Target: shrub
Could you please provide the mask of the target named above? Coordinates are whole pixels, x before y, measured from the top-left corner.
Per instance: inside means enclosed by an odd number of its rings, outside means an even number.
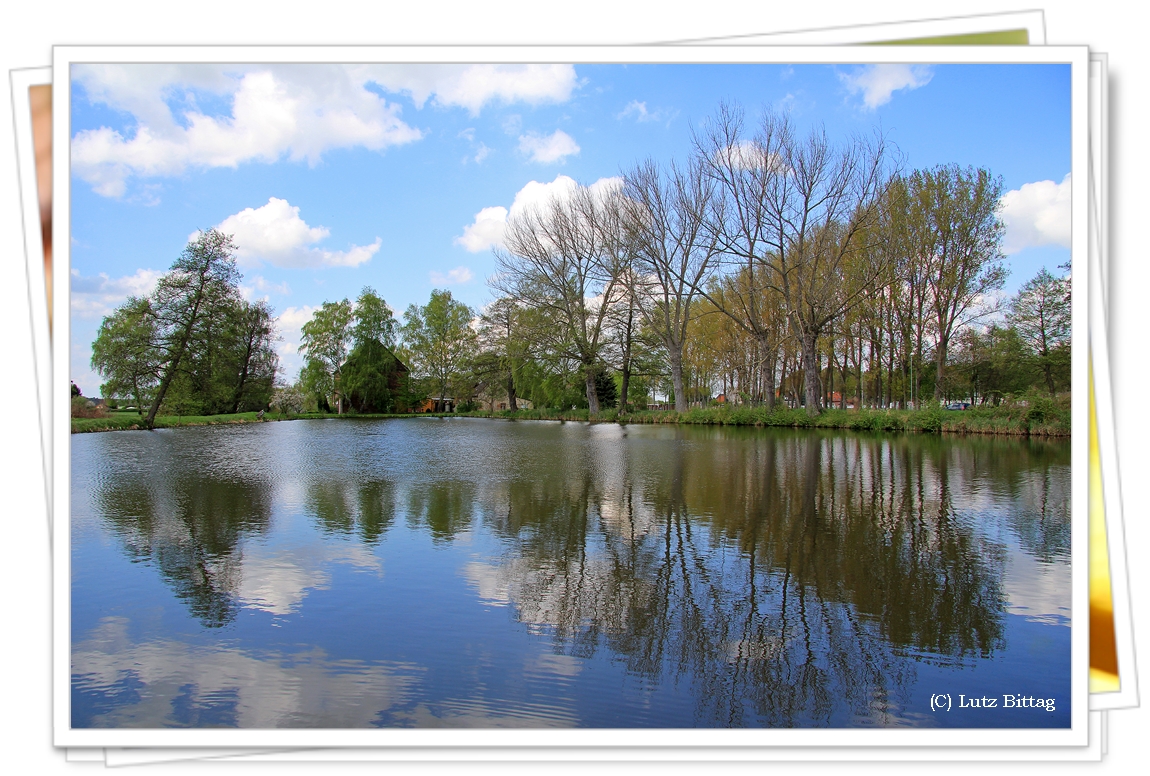
[[[73,396],[71,404],[71,417],[76,418],[103,418],[109,416],[105,407],[95,405],[88,399],[80,395]]]

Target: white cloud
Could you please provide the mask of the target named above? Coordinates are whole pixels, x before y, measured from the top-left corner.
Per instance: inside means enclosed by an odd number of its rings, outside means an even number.
[[[778,155],[765,153],[761,146],[751,141],[743,141],[716,152],[715,157],[724,163],[729,163],[735,169],[769,169],[781,172],[789,172],[790,168]]]
[[[132,115],[134,127],[123,132],[107,127],[79,131],[72,141],[72,169],[100,195],[119,198],[126,193],[130,179],[180,175],[191,168],[234,167],[246,162],[306,161],[313,166],[331,149],[361,147],[377,151],[419,140],[423,133],[400,119],[401,106],[382,97],[378,91],[409,95],[419,108],[429,101],[441,107],[461,107],[476,115],[487,102],[540,104],[567,101],[578,84],[573,66],[560,64],[404,65],[109,65],[77,66],[72,72],[89,100]],[[203,108],[219,101],[229,106],[223,111]]]
[[[859,67],[850,73],[839,73],[839,77],[851,94],[862,93],[864,105],[868,109],[873,110],[889,102],[894,92],[905,89],[917,89],[929,83],[933,75],[932,69],[928,66],[903,64],[877,64]]]
[[[476,253],[489,249],[501,242],[504,228],[508,214],[508,210],[500,205],[483,209],[476,214],[474,222],[465,227],[463,235],[455,238],[454,243],[463,247],[469,252]]]
[[[1003,195],[1000,201],[999,215],[1006,227],[1003,243],[1003,252],[1009,255],[1019,252],[1026,248],[1047,245],[1056,245],[1067,248],[1071,247],[1071,176],[1068,172],[1060,184],[1050,180],[1028,183]]]
[[[112,279],[106,272],[94,277],[82,277],[77,269],[71,269],[71,284],[70,305],[72,314],[79,318],[102,318],[110,314],[130,296],[146,296],[152,292],[163,273],[157,270],[139,269],[132,275]]]
[[[356,69],[357,74],[378,84],[388,91],[407,93],[419,108],[428,101],[443,107],[462,107],[477,115],[486,104],[493,102],[508,104],[523,102],[531,105],[566,102],[579,84],[574,67],[568,64],[509,64],[437,65],[405,64],[363,66]]]
[[[470,269],[465,266],[460,266],[450,270],[446,274],[436,271],[430,271],[429,276],[430,282],[435,286],[465,284],[473,279],[473,275]]]
[[[250,284],[240,284],[239,289],[242,297],[249,302],[256,298],[257,293],[263,293],[260,299],[267,301],[272,293],[286,296],[291,293],[290,287],[286,281],[279,283],[272,283],[262,276],[256,275],[251,278]]]
[[[365,246],[352,246],[348,251],[332,251],[312,246],[330,235],[330,230],[323,226],[311,227],[299,216],[299,207],[292,206],[286,200],[271,197],[266,205],[259,208],[247,208],[224,219],[216,228],[223,233],[233,235],[237,248],[237,261],[244,266],[257,266],[264,262],[283,268],[355,267],[369,260],[380,248],[382,241],[378,236],[373,244]],[[195,239],[195,232],[188,239]]]
[[[563,160],[565,157],[579,153],[580,148],[572,137],[561,130],[557,130],[550,135],[542,135],[533,131],[519,137],[519,151],[527,155],[531,161],[541,163],[550,163]]]
[[[82,130],[72,140],[72,170],[99,194],[111,197],[123,196],[130,178],[150,178],[180,175],[187,170],[237,166],[247,162],[305,161],[314,166],[325,152],[337,148],[364,147],[375,151],[419,140],[421,132],[400,120],[400,108],[368,89],[345,68],[333,66],[305,68],[286,66],[253,70],[237,75],[222,70],[212,78],[201,72],[198,80],[177,69],[162,69],[156,74],[146,67],[120,65],[78,69],[78,78],[93,101],[131,112],[137,124],[127,136],[110,127]],[[211,115],[200,110],[192,91],[174,112],[170,104],[181,89],[199,89],[220,95],[231,105],[229,114]]]
[[[479,252],[501,245],[507,219],[517,215],[534,206],[542,206],[554,199],[567,197],[579,185],[571,177],[560,174],[550,184],[532,180],[517,192],[509,209],[501,206],[486,207],[477,213],[473,222],[465,227],[463,235],[455,238],[454,243],[473,253]],[[588,188],[598,194],[621,188],[624,181],[620,176],[599,179]]]
[[[492,149],[484,144],[483,142],[479,142],[479,146],[473,159],[476,163],[480,163],[491,153]]]
[[[276,349],[280,357],[282,373],[289,382],[294,380],[303,364],[303,360],[298,351],[302,335],[302,326],[311,319],[318,306],[305,305],[298,307],[287,307],[276,319],[276,331],[281,339]]]
[[[623,111],[616,115],[616,119],[621,119],[628,118],[633,116],[637,122],[654,122],[669,121],[678,115],[678,111],[673,111],[665,109],[661,109],[649,110],[645,101],[632,100],[625,107]]]
[[[476,132],[474,128],[467,128],[458,133],[457,137],[465,139],[472,147],[475,151],[474,156],[468,155],[463,158],[462,162],[465,164],[471,161],[477,163],[481,163],[493,150],[483,142],[476,140]]]

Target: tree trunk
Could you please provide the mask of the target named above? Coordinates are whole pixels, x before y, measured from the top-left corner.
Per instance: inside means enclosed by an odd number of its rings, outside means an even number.
[[[947,337],[943,336],[939,340],[936,350],[936,383],[934,393],[934,397],[937,403],[940,399],[942,394],[944,373],[947,356],[947,351],[949,342]]]
[[[668,348],[668,358],[670,365],[673,387],[675,395],[675,410],[678,412],[686,412],[688,409],[683,380],[682,357],[681,351],[676,352],[675,348]]]
[[[253,350],[253,341],[249,338],[238,383],[234,392],[231,413],[233,414],[238,413],[240,404],[247,379]]]
[[[598,414],[600,409],[595,383],[595,373],[594,364],[584,363],[585,379],[585,387],[589,408],[589,412],[592,416]]]
[[[760,333],[756,338],[759,355],[760,370],[763,388],[764,402],[768,410],[773,410],[775,403],[776,386],[775,379],[775,371],[778,357],[777,348],[771,346],[768,335]]]
[[[801,338],[802,358],[804,370],[806,411],[809,417],[816,417],[821,412],[821,383],[819,373],[819,362],[817,350],[817,335],[813,332],[803,332]]]
[[[156,396],[144,422],[146,428],[150,430],[154,428],[154,420],[178,368],[191,335],[191,331],[195,321],[195,315],[198,310],[198,305],[193,309],[192,323],[185,328],[185,332],[173,358],[166,369]]]
[[[629,357],[624,363],[621,373],[621,390],[619,399],[618,410],[620,414],[626,412],[628,400],[629,383],[631,371]]]
[[[513,373],[509,368],[507,380],[507,384],[508,406],[511,411],[517,411],[517,397],[513,375]]]

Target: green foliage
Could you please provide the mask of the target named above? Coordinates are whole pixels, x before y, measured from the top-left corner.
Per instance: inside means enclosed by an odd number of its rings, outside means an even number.
[[[1028,348],[1033,366],[1041,375],[1051,396],[1070,383],[1070,352],[1071,314],[1070,285],[1068,279],[1056,278],[1043,267],[1036,276],[1027,282],[1011,302],[1008,321]]]
[[[476,332],[470,326],[474,313],[467,305],[454,299],[449,291],[432,290],[428,304],[423,306],[410,305],[404,316],[405,323],[402,329],[406,352],[411,355],[409,365],[417,377],[428,380],[431,389],[439,397],[457,397],[464,393],[470,399],[470,387],[460,386],[459,379],[466,371],[476,350],[477,340]]]
[[[343,366],[341,374],[341,387],[355,411],[363,413],[388,413],[396,411],[401,377],[399,364],[393,353],[377,339],[366,339],[356,347]]]
[[[150,300],[146,298],[131,297],[102,322],[96,338],[92,345],[91,367],[106,379],[100,388],[102,396],[130,397],[138,408],[142,408],[150,401],[159,381],[163,366],[162,353],[158,346],[158,331]]]
[[[601,408],[611,407],[616,405],[618,396],[618,389],[615,381],[612,375],[603,364],[595,373],[595,388],[597,397]]]
[[[388,348],[395,347],[398,330],[398,324],[389,306],[371,287],[365,287],[356,302],[354,312],[355,322],[352,328],[352,336],[357,348],[371,341],[377,342]]]
[[[177,411],[211,414],[264,409],[270,400],[278,367],[273,314],[265,302],[248,303],[241,298],[238,285],[241,278],[235,263],[236,246],[230,237],[213,229],[197,233],[148,297],[131,297],[102,322],[92,349],[92,366],[105,380],[100,389],[108,397],[129,398],[140,410],[149,407],[144,425],[151,427],[162,406]]]

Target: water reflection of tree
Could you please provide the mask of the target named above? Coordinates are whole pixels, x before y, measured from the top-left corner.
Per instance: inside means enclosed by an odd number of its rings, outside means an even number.
[[[396,511],[396,491],[394,483],[388,480],[368,479],[361,481],[349,480],[314,479],[307,482],[306,505],[307,512],[314,517],[322,530],[327,533],[347,535],[357,533],[365,544],[372,546],[377,545],[394,522]]]
[[[656,447],[642,447],[610,466],[567,470],[563,477],[516,480],[486,495],[488,520],[513,543],[501,567],[522,621],[549,628],[563,649],[585,657],[604,645],[638,673],[686,678],[695,683],[699,715],[709,724],[839,724],[896,712],[904,702],[917,660],[959,664],[991,653],[1003,645],[1005,548],[986,537],[975,512],[955,505],[968,502],[966,491],[988,476],[1015,501],[1026,501],[1026,485],[1035,475],[1022,449],[1005,468],[986,469],[982,460],[950,445],[838,435],[761,434],[742,438],[691,431]],[[993,450],[1000,465],[1005,451]]]
[[[475,484],[464,481],[445,480],[413,484],[406,489],[407,520],[412,527],[426,526],[434,540],[438,542],[449,541],[457,534],[466,530],[472,525],[475,497]]]
[[[172,479],[125,474],[103,482],[95,491],[95,502],[104,521],[120,539],[131,558],[152,562],[176,595],[206,627],[220,627],[234,620],[237,608],[235,598],[242,576],[242,555],[237,546],[243,536],[264,531],[270,522],[271,500],[267,486],[260,482],[185,475]]]

